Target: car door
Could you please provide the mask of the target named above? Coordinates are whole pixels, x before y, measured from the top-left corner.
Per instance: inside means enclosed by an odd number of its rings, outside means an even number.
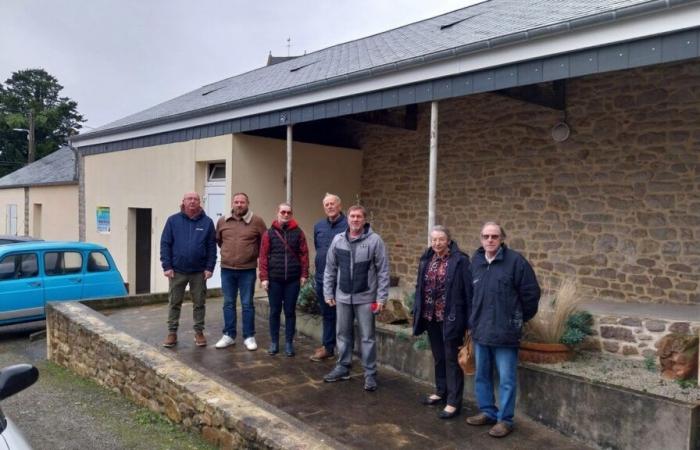
[[[84,276],[83,289],[83,298],[88,299],[94,298],[115,297],[119,297],[127,295],[123,280],[113,260],[106,250],[92,250],[87,253],[87,262]]]
[[[0,323],[8,323],[41,319],[44,315],[44,302],[43,285],[39,270],[39,257],[37,252],[28,251],[9,254],[0,258]]]
[[[78,250],[70,250],[51,250],[45,251],[43,255],[44,269],[44,297],[45,301],[78,300],[82,298],[83,284],[83,254]]]

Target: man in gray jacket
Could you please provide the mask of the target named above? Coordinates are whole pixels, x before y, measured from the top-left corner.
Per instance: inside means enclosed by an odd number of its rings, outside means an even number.
[[[349,379],[354,341],[353,324],[357,317],[361,340],[361,355],[365,379],[364,388],[367,392],[377,390],[376,367],[375,315],[379,313],[388,299],[389,287],[389,274],[387,253],[384,243],[379,235],[373,232],[366,220],[366,211],[364,207],[356,205],[350,207],[347,214],[348,228],[346,232],[335,236],[328,250],[324,275],[324,297],[327,304],[337,308],[337,343],[338,361],[333,370],[324,377],[324,382],[332,382]]]

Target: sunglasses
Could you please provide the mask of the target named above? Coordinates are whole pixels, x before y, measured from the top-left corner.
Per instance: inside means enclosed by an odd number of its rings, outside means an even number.
[[[498,234],[482,234],[481,237],[484,240],[490,240],[488,239],[496,240],[500,239],[500,235]]]
[[[285,215],[292,215],[292,211],[288,210],[283,210],[279,212],[279,214],[287,216]]]

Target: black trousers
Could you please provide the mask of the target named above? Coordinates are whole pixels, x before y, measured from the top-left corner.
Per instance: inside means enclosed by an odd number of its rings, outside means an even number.
[[[446,399],[447,404],[461,409],[464,385],[464,376],[461,368],[458,363],[458,357],[459,347],[462,342],[461,338],[445,340],[443,334],[443,322],[425,321],[426,326],[433,356],[435,363],[435,375],[436,395]]]

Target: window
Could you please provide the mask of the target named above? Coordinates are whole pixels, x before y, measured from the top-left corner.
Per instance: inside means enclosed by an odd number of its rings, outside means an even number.
[[[44,257],[45,271],[46,275],[49,276],[71,274],[80,273],[82,269],[82,254],[78,252],[47,252]]]
[[[23,254],[6,255],[0,262],[0,280],[16,279],[34,277],[38,275],[37,255],[33,253],[27,253]]]
[[[17,235],[17,204],[6,204],[6,228],[5,232],[9,235]]]
[[[208,181],[224,181],[226,177],[226,163],[214,163],[209,165],[209,170]]]
[[[100,272],[109,271],[110,269],[109,263],[105,255],[99,252],[91,252],[88,259],[88,263],[87,268],[88,272]]]

